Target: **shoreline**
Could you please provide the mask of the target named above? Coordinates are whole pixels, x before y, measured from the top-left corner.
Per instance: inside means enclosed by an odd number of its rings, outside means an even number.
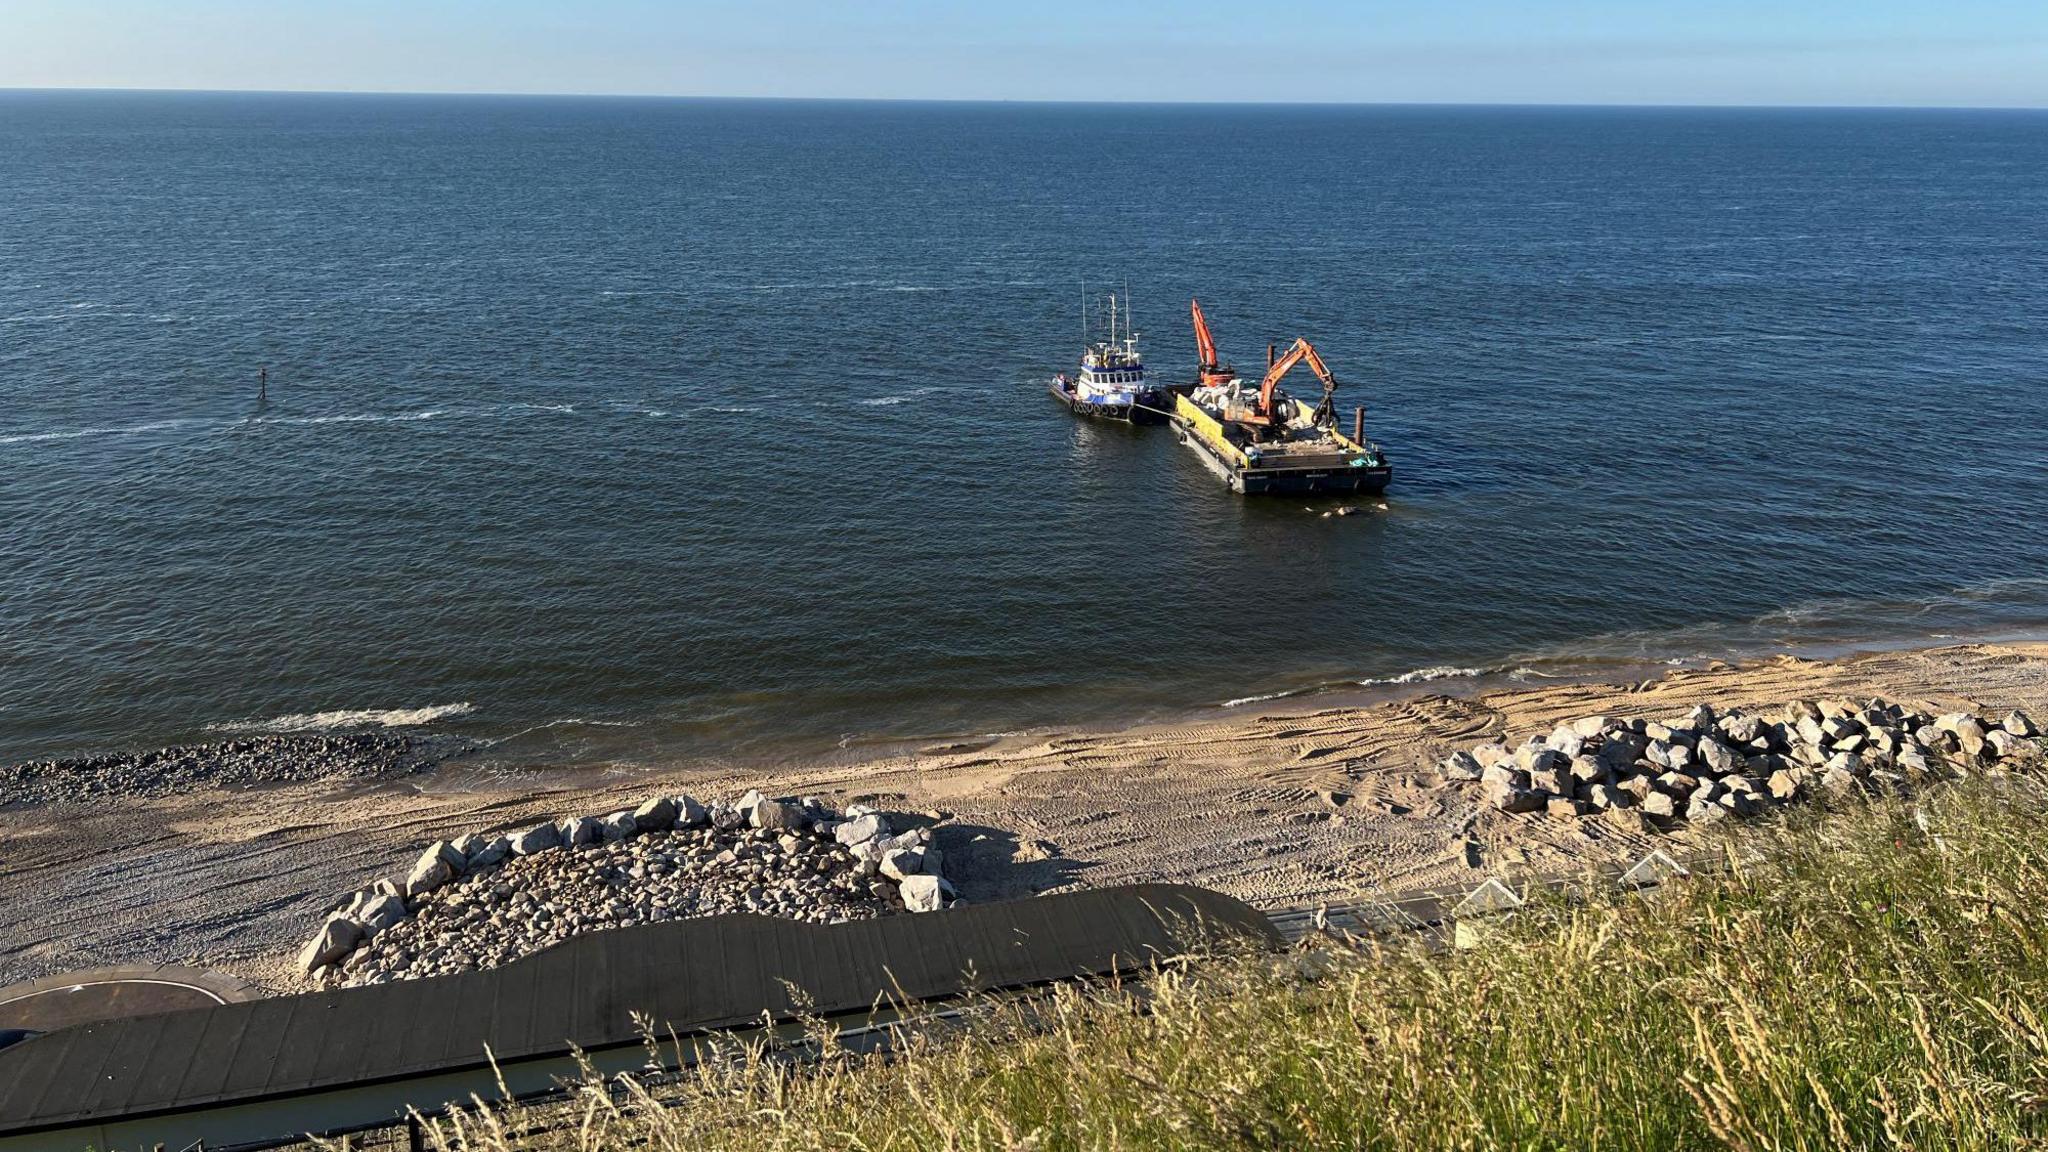
[[[291,989],[290,956],[337,897],[402,865],[433,840],[635,803],[666,787],[719,797],[753,788],[937,814],[950,875],[972,902],[1071,888],[1158,879],[1204,884],[1269,910],[1362,899],[1537,869],[1566,870],[1671,842],[1596,825],[1549,824],[1490,811],[1438,781],[1432,765],[1450,751],[1502,735],[1521,737],[1585,715],[1665,717],[1703,703],[1755,707],[1814,697],[1879,695],[1905,703],[2048,712],[2048,642],[1870,647],[1828,660],[1784,655],[1670,668],[1625,684],[1592,677],[1527,684],[1409,683],[1370,701],[1312,695],[1119,726],[1076,726],[922,745],[907,752],[769,766],[689,761],[659,768],[577,763],[505,773],[450,759],[418,775],[279,780],[245,790],[205,789],[0,810],[0,984],[109,963],[177,962],[218,969],[276,988]]]

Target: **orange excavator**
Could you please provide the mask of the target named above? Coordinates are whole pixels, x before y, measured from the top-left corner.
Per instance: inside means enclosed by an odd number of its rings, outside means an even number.
[[[1191,298],[1191,310],[1193,325],[1198,347],[1199,365],[1199,386],[1210,386],[1227,384],[1236,376],[1232,367],[1220,363],[1215,344],[1198,301]]]
[[[1299,337],[1288,350],[1272,363],[1261,382],[1255,415],[1258,423],[1272,424],[1274,417],[1274,401],[1278,383],[1296,364],[1305,361],[1323,385],[1323,396],[1312,417],[1313,422],[1319,425],[1334,420],[1334,397],[1337,381],[1312,344]]]

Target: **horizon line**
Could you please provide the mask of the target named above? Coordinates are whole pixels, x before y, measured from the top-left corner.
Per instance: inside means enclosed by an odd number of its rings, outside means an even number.
[[[1024,97],[961,97],[750,95],[571,91],[510,91],[486,90],[157,87],[74,85],[62,86],[0,86],[0,94],[248,95],[358,97],[443,97],[487,99],[534,98],[592,100],[885,104],[1035,105],[1058,107],[1493,108],[1623,110],[1941,111],[2048,112],[2048,105],[1915,104],[1903,103],[1824,103],[1802,104],[1722,102],[1675,103],[1661,102],[1420,100],[1303,100],[1259,99],[1237,100],[1143,99],[1071,100]]]

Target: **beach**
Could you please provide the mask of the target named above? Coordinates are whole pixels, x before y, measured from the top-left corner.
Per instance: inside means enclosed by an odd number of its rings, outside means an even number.
[[[1873,651],[1820,660],[1789,656],[1670,669],[1641,681],[1472,686],[1460,693],[1429,683],[1379,702],[1334,706],[1314,696],[1211,711],[1178,722],[944,742],[870,761],[760,768],[684,763],[657,769],[579,762],[512,774],[476,772],[458,755],[425,769],[268,780],[208,779],[185,789],[115,788],[75,801],[6,804],[0,819],[0,984],[113,963],[180,962],[230,973],[280,991],[303,986],[292,955],[330,908],[379,876],[403,873],[424,846],[468,832],[502,831],[678,792],[729,798],[751,788],[927,815],[963,899],[986,902],[1069,888],[1162,879],[1204,885],[1271,911],[1368,900],[1414,890],[1475,884],[1487,876],[1545,875],[1637,856],[1690,836],[1486,810],[1473,791],[1444,784],[1434,766],[1448,753],[1489,738],[1534,736],[1579,717],[1672,718],[1703,702],[1718,709],[1767,707],[1801,699],[1884,699],[1933,711],[2048,711],[2048,643],[2024,642]]]

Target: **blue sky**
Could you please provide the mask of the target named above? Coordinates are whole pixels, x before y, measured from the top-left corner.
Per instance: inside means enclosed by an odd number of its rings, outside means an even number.
[[[1780,0],[1574,0],[1443,0],[1409,3],[1292,0],[942,3],[935,0],[411,0],[0,0],[0,86],[530,92],[990,99],[2048,106],[2048,0]]]

